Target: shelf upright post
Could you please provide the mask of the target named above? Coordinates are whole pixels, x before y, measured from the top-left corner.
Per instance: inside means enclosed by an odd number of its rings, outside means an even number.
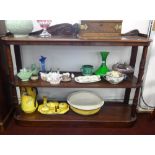
[[[14,45],[15,56],[16,60],[17,72],[19,72],[22,67],[21,54],[20,50],[20,46],[18,45]]]
[[[142,85],[142,80],[144,72],[146,60],[148,48],[148,46],[144,46],[143,49],[143,50],[140,63],[139,67],[139,71],[137,83],[141,83]],[[136,113],[137,104],[139,99],[140,87],[136,88],[136,89],[133,101],[133,103],[132,107],[131,116],[134,117]]]
[[[130,67],[131,65],[134,69],[135,67],[136,61],[138,49],[138,46],[132,46],[130,60]],[[129,103],[130,96],[131,90],[131,88],[127,88],[125,91],[124,99],[124,103],[127,104]],[[134,74],[135,73],[131,74],[134,75]]]
[[[17,102],[17,96],[15,87],[14,87],[11,83],[14,83],[15,81],[14,74],[14,70],[13,65],[11,52],[10,45],[6,44],[8,45],[5,45],[6,58],[7,60],[8,65],[8,69],[9,79],[10,87],[11,101],[12,103]]]

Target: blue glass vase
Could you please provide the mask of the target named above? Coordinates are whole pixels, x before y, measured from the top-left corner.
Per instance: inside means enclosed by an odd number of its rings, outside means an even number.
[[[42,56],[41,56],[40,60],[39,58],[41,68],[41,72],[46,72],[46,57]]]

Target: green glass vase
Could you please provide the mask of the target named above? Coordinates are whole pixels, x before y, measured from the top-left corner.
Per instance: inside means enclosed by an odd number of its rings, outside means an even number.
[[[108,67],[106,65],[106,60],[109,53],[110,52],[104,51],[102,51],[100,52],[102,60],[102,64],[100,66],[95,72],[96,75],[102,75],[100,76],[104,75],[109,71],[110,71]]]

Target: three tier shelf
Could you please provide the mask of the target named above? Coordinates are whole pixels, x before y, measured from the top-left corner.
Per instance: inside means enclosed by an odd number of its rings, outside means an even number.
[[[151,41],[149,38],[142,36],[125,36],[123,35],[119,37],[114,37],[99,39],[101,40],[70,38],[50,38],[50,39],[31,36],[23,38],[15,38],[11,36],[2,37],[1,42],[5,47],[5,53],[7,57],[7,60],[9,68],[10,90],[16,87],[49,87],[53,90],[55,86],[56,87],[69,89],[67,88],[104,88],[102,89],[110,88],[114,88],[116,89],[121,88],[125,88],[124,102],[107,102],[103,107],[97,114],[90,116],[82,116],[75,113],[70,110],[69,112],[63,115],[43,115],[38,112],[37,111],[31,114],[26,114],[20,110],[18,105],[15,113],[14,117],[17,123],[21,125],[30,126],[62,126],[69,125],[73,126],[73,125],[77,126],[82,125],[91,126],[99,126],[103,125],[113,127],[120,127],[129,126],[133,125],[136,120],[136,109],[139,98],[140,90],[142,83],[142,78],[144,73],[144,69],[147,55],[148,47]],[[142,54],[139,67],[138,77],[135,77],[133,73],[128,79],[117,85],[113,85],[105,81],[101,81],[96,83],[86,84],[80,84],[73,81],[65,83],[62,83],[58,85],[51,85],[45,81],[39,80],[35,82],[23,82],[14,75],[13,65],[11,53],[10,45],[13,45],[14,47],[17,69],[19,71],[22,67],[20,52],[20,45],[52,45],[51,48],[55,45],[63,46],[67,45],[72,46],[117,46],[128,46],[132,47],[131,50],[130,64],[134,69],[136,61],[138,49],[139,45],[143,47],[141,53]],[[128,104],[130,96],[131,89],[135,89],[135,92],[132,105]]]

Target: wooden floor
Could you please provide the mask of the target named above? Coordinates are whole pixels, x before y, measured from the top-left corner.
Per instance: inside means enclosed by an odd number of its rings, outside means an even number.
[[[5,131],[1,133],[0,134],[7,135],[151,135],[149,134],[154,135],[155,133],[155,119],[151,121],[150,119],[150,115],[148,114],[139,114],[138,117],[137,121],[133,127],[127,128],[113,128],[97,127],[93,128],[83,127],[63,127],[63,126],[59,128],[45,127],[25,127],[17,125],[14,121],[15,120],[12,120]]]

